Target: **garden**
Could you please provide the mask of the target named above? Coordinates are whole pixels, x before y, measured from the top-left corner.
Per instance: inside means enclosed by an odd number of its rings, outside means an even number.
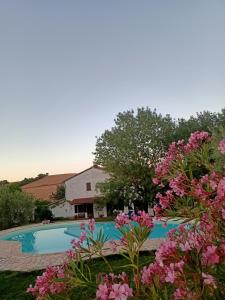
[[[225,147],[224,130],[220,129],[214,135],[199,131],[192,133],[187,142],[180,140],[171,144],[163,159],[156,165],[153,183],[161,189],[156,196],[156,202],[154,208],[156,218],[166,223],[170,218],[179,218],[183,223],[176,229],[171,230],[156,252],[146,253],[141,254],[141,249],[154,225],[152,217],[144,211],[140,211],[130,219],[127,215],[120,213],[115,220],[115,226],[123,234],[120,241],[110,240],[111,251],[116,250],[120,245],[120,256],[103,256],[107,239],[103,231],[99,232],[97,238],[92,237],[96,222],[92,219],[87,224],[81,223],[82,232],[79,239],[72,240],[72,249],[68,251],[66,260],[62,266],[49,267],[32,282],[36,274],[28,274],[31,283],[27,288],[27,296],[37,300],[58,299],[98,299],[102,300],[113,299],[119,300],[138,299],[225,299],[225,177]]]

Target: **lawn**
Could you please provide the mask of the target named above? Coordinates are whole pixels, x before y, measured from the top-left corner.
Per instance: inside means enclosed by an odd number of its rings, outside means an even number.
[[[0,272],[0,300],[31,300],[34,298],[26,293],[26,289],[29,285],[34,283],[36,276],[40,275],[43,271],[37,271],[28,273],[14,272]],[[77,288],[74,292],[70,300],[89,300],[95,298],[95,289],[91,287],[90,288],[84,287],[86,288]],[[128,274],[132,271],[128,268],[121,268],[122,265],[126,265],[128,261],[119,255],[109,256],[109,260],[112,266],[115,273],[120,273],[124,271]],[[94,276],[101,272],[105,272],[105,265],[101,259],[95,259],[89,263],[89,265],[93,271],[93,276]],[[142,252],[140,260],[142,265],[146,265],[153,261],[154,257],[154,252]]]

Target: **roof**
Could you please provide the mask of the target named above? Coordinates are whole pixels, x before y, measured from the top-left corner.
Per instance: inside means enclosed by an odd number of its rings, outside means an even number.
[[[55,200],[53,197],[53,193],[54,195],[57,191],[57,185],[46,185],[44,186],[35,187],[27,188],[22,188],[24,192],[25,192],[33,196],[35,199],[40,200],[46,200],[50,202],[56,201]]]
[[[84,173],[85,172],[90,170],[91,169],[96,168],[94,169],[104,170],[102,171],[106,170],[104,168],[97,165],[94,165],[80,172],[75,174],[69,178],[64,181],[66,181],[74,177],[76,177]]]
[[[58,185],[62,184],[68,179],[76,175],[76,173],[71,173],[67,174],[49,175],[43,177],[40,179],[36,180],[32,182],[22,186],[23,189],[27,189],[39,187],[54,185]]]

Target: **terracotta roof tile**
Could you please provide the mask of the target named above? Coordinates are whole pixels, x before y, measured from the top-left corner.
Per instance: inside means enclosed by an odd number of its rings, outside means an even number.
[[[55,200],[54,199],[52,195],[54,193],[56,193],[57,189],[57,185],[48,185],[50,186],[45,186],[26,188],[28,189],[22,188],[24,192],[25,192],[32,195],[35,199],[40,200],[46,200],[50,202]]]
[[[57,185],[62,184],[68,179],[76,175],[76,173],[68,173],[70,174],[66,174],[50,175],[44,176],[43,178],[36,180],[33,182],[27,184],[22,187],[24,189],[26,189],[36,187],[46,186],[53,185]]]

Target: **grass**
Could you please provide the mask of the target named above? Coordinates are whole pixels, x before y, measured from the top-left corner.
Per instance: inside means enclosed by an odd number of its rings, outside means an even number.
[[[16,272],[0,272],[0,300],[30,300],[34,298],[26,293],[26,289],[29,285],[34,283],[36,276],[40,275],[43,271],[36,271],[28,273]],[[83,288],[76,288],[73,293],[70,299],[73,300],[87,300],[95,298],[95,288],[91,287],[85,287]],[[116,274],[120,273],[124,270],[127,274],[131,274],[131,269],[127,267],[123,268],[120,266],[126,265],[127,261],[122,256],[118,255],[113,255],[108,258],[112,266],[114,273]],[[89,266],[92,271],[93,279],[99,273],[107,272],[104,262],[100,259],[95,259],[89,262]],[[140,257],[140,261],[143,266],[148,264],[152,262],[154,258],[154,252],[143,252]]]

